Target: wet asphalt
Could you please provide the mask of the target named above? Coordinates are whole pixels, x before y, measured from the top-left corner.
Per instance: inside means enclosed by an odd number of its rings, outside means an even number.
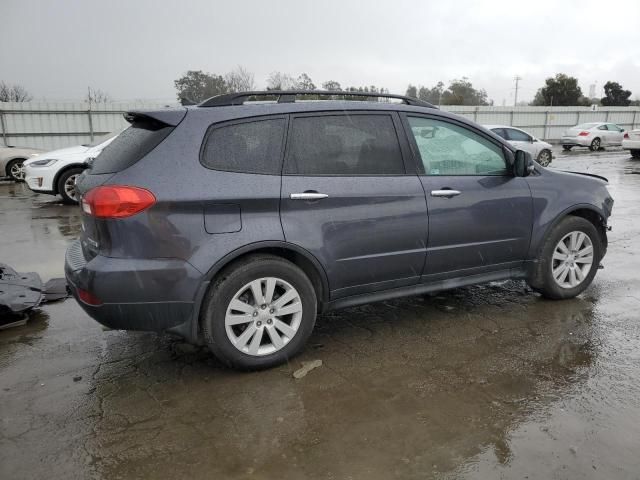
[[[196,349],[174,338],[152,334],[103,330],[70,299],[34,310],[27,325],[0,332],[0,479],[234,478],[247,479],[399,479],[429,478],[640,479],[640,162],[619,151],[557,153],[553,167],[608,176],[615,203],[607,255],[592,285],[578,299],[548,302],[530,291],[523,282],[502,282],[353,308],[321,316],[306,351],[287,365],[260,373],[238,373],[222,367],[206,349]],[[61,205],[55,197],[33,194],[23,185],[0,180],[0,260],[20,271],[38,271],[44,280],[63,275],[64,248],[79,234],[79,208]],[[320,359],[324,363],[298,380],[291,375],[305,362]]]

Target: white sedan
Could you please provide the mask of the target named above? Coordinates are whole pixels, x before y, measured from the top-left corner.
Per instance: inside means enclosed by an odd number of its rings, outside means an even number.
[[[485,125],[484,127],[490,130],[506,140],[516,148],[529,152],[538,163],[543,166],[548,166],[552,160],[552,145],[537,138],[525,131],[511,126],[497,125]]]
[[[89,160],[97,157],[116,137],[121,131],[117,131],[102,137],[91,143],[43,153],[24,162],[25,174],[25,179],[28,186],[33,192],[54,195],[60,194],[64,203],[71,204],[78,203],[75,190],[75,182],[77,177],[87,168]]]
[[[633,158],[640,158],[640,129],[636,129],[625,133],[623,138],[622,145],[622,149],[629,150]]]
[[[578,125],[569,129],[563,133],[561,140],[562,147],[566,152],[575,146],[587,147],[592,151],[596,151],[605,146],[619,146],[622,144],[624,129],[613,123],[599,122],[592,122]]]

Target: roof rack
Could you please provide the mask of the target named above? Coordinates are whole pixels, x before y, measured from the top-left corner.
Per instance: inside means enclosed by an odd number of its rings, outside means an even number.
[[[198,105],[200,107],[213,107],[243,105],[250,97],[277,97],[277,103],[294,103],[297,96],[318,96],[341,97],[347,98],[352,97],[379,98],[396,99],[401,100],[408,105],[432,108],[437,108],[433,104],[417,99],[400,95],[381,93],[340,91],[312,90],[270,90],[265,91],[254,91],[240,92],[220,95],[209,98]]]

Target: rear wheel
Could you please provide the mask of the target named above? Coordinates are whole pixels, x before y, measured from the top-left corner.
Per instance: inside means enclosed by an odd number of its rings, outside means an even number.
[[[635,158],[640,158],[640,150],[631,150],[630,152],[632,157]]]
[[[591,143],[590,147],[589,147],[591,151],[598,151],[601,147],[601,140],[598,138],[594,138],[592,142]]]
[[[570,145],[563,145],[562,147],[564,151],[570,151],[572,148],[572,146]]]
[[[78,202],[75,183],[77,178],[85,169],[80,168],[72,168],[62,173],[58,181],[57,189],[62,198],[64,204],[77,204]]]
[[[602,242],[596,227],[586,219],[574,216],[568,216],[552,229],[543,246],[536,269],[529,283],[537,291],[547,298],[556,299],[574,298],[588,287],[596,274],[602,255]]]
[[[15,159],[10,161],[7,165],[6,169],[9,175],[9,177],[15,181],[23,181],[25,177],[24,168],[23,164],[26,159]]]
[[[313,286],[304,272],[291,262],[272,255],[255,255],[245,259],[223,272],[211,287],[204,302],[201,324],[206,342],[216,357],[229,366],[241,369],[252,370],[267,368],[284,363],[302,350],[314,327],[316,315],[316,296]]]
[[[551,163],[552,157],[551,151],[547,149],[543,149],[539,154],[537,159],[538,163],[544,167],[548,166]]]

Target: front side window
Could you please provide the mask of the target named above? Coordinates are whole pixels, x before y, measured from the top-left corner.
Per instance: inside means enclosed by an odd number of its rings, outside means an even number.
[[[295,175],[400,175],[406,173],[395,128],[391,115],[352,114],[350,115],[327,115],[296,117],[292,119],[289,136],[290,140],[285,169],[285,173]]]
[[[508,136],[509,140],[514,141],[529,142],[531,141],[531,137],[529,135],[524,132],[514,129],[506,129]]]
[[[478,134],[464,127],[455,124],[429,118],[409,116],[408,119],[426,174],[433,175],[504,175],[508,173],[506,163],[501,148]]]
[[[278,175],[281,170],[282,149],[286,123],[285,118],[274,118],[213,127],[206,138],[200,162],[206,167],[211,169],[235,172]]]

